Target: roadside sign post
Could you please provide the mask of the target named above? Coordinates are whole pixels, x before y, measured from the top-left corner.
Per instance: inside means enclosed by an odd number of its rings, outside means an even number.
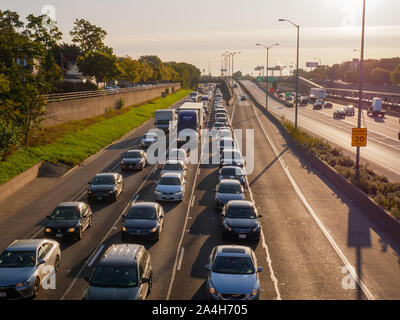
[[[366,147],[367,145],[367,128],[353,128],[352,131],[352,147]]]

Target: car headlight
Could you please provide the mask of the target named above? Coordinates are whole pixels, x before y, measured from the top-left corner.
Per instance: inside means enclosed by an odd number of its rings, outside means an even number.
[[[161,195],[161,192],[157,190],[155,190],[155,194],[160,195]]]
[[[30,279],[24,282],[21,282],[15,285],[17,286],[15,286],[16,288],[28,286],[31,281]]]
[[[216,294],[216,292],[215,288],[211,287],[210,288],[209,290],[210,294]]]
[[[66,230],[68,231],[66,232],[71,232],[69,233],[75,232],[76,228],[70,228]]]
[[[178,195],[182,195],[183,193],[183,191],[179,191],[175,194]]]
[[[157,232],[158,228],[159,227],[156,227],[151,230],[152,233]]]
[[[90,190],[88,190],[88,194],[92,194],[92,191]]]
[[[224,228],[229,231],[232,231],[232,228],[224,222]]]
[[[258,289],[254,289],[251,294],[251,296],[256,296],[258,293]]]
[[[121,229],[123,232],[127,232],[127,228],[124,226],[123,225]]]
[[[45,232],[47,233],[51,233],[52,231],[53,230],[49,228],[45,228]]]

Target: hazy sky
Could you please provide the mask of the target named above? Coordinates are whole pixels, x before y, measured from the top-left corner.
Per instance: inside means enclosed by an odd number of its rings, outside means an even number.
[[[255,46],[256,43],[272,44],[279,42],[280,46],[270,50],[270,65],[289,65],[295,62],[296,54],[296,29],[287,22],[278,22],[278,18],[286,18],[301,26],[301,40],[300,63],[304,67],[305,62],[321,60],[323,64],[331,64],[360,56],[352,50],[360,47],[362,0],[183,0],[33,0],[1,0],[0,10],[11,9],[17,11],[23,19],[29,14],[40,14],[43,8],[55,9],[54,13],[60,29],[64,34],[63,41],[70,42],[69,32],[76,18],[84,18],[101,27],[107,31],[106,44],[113,47],[117,55],[129,54],[134,57],[146,54],[156,54],[164,61],[183,61],[195,64],[198,68],[207,70],[210,62],[212,74],[219,74],[221,67],[221,54],[226,51],[242,51],[235,58],[235,71],[240,70],[245,73],[255,73],[254,66],[265,64],[265,49]],[[400,55],[400,0],[366,0],[367,5],[366,24],[366,58],[396,57]]]

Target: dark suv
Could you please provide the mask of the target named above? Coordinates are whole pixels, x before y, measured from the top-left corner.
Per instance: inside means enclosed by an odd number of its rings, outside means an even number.
[[[114,244],[109,247],[99,262],[90,276],[84,278],[89,282],[89,286],[85,293],[84,300],[145,300],[151,291],[153,274],[150,255],[144,246],[135,244]]]

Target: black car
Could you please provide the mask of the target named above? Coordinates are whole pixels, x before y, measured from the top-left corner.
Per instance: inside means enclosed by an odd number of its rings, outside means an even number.
[[[164,212],[162,206],[157,203],[143,202],[133,204],[127,214],[122,217],[123,221],[121,229],[121,238],[123,242],[127,241],[130,239],[137,239],[158,241],[164,224]]]
[[[324,105],[324,108],[331,108],[329,109],[333,108],[333,104],[330,102],[326,101]]]
[[[45,237],[60,239],[73,239],[78,240],[82,239],[84,230],[92,226],[93,216],[92,210],[88,204],[80,202],[66,202],[57,206],[51,215],[47,217],[47,221],[44,228]]]
[[[346,114],[344,110],[342,109],[334,111],[333,116],[334,120],[336,118],[341,118],[345,119],[346,118]]]
[[[234,200],[229,202],[225,205],[221,214],[223,218],[222,222],[223,234],[225,238],[242,239],[254,239],[259,240],[261,230],[261,226],[258,220],[263,215],[258,215],[257,210],[252,202],[248,201],[240,200]]]
[[[89,184],[90,185],[87,194],[89,201],[97,200],[116,201],[118,197],[123,191],[124,182],[121,174],[115,173],[100,173],[102,174],[97,174]]]
[[[239,167],[231,166],[225,166],[220,169],[218,173],[219,181],[226,179],[231,179],[238,180],[244,188],[246,184],[245,173],[243,169]]]
[[[247,99],[248,98],[244,95],[241,96],[241,101],[246,101]]]
[[[346,116],[353,116],[355,115],[355,111],[354,107],[350,105],[351,106],[348,106],[344,107],[344,110],[346,114]]]
[[[318,100],[314,103],[313,108],[313,110],[322,110],[323,106],[323,101],[319,100]]]
[[[126,152],[125,153],[121,159],[121,170],[142,170],[146,167],[147,163],[147,155],[145,151],[141,150],[130,150]]]

